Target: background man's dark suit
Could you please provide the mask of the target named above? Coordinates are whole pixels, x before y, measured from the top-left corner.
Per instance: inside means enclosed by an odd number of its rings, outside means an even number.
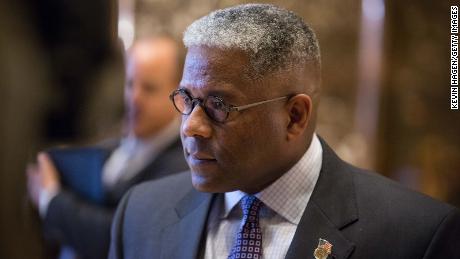
[[[179,137],[178,130],[177,115],[174,108],[170,106],[168,96],[178,85],[179,76],[182,71],[180,49],[174,40],[165,36],[138,39],[126,53],[126,82],[124,91],[125,115],[123,122],[124,138],[120,143],[105,143],[95,149],[79,149],[75,157],[54,156],[51,150],[48,155],[42,152],[37,155],[37,163],[27,167],[28,193],[33,206],[38,209],[44,220],[44,229],[47,237],[58,240],[66,247],[60,253],[61,257],[79,255],[79,258],[106,258],[110,239],[110,226],[115,207],[122,196],[130,187],[145,180],[156,179],[166,175],[188,169]],[[94,203],[83,200],[81,197],[89,197]],[[106,150],[107,154],[101,154],[100,147]],[[104,162],[109,153],[114,155]],[[86,173],[86,177],[81,177],[80,171]],[[65,183],[72,188],[62,188]],[[59,163],[62,171],[59,178]],[[102,194],[105,190],[109,190],[107,195]],[[95,170],[85,170],[89,167]]]
[[[319,179],[290,246],[286,258],[311,258],[320,238],[327,239],[333,246],[331,258],[460,258],[460,215],[457,209],[434,200],[424,195],[408,190],[392,181],[372,173],[354,167],[340,160],[330,148],[322,141],[323,151],[323,161]],[[212,202],[218,194],[202,193],[195,190],[191,185],[189,172],[158,181],[145,183],[132,189],[121,201],[112,226],[112,240],[109,258],[199,258],[202,254],[206,231],[206,222]]]
[[[188,167],[184,159],[182,146],[179,138],[178,138],[137,174],[131,179],[125,182],[121,182],[115,186],[107,193],[108,201],[105,206],[96,205],[83,200],[68,190],[63,190],[54,198],[51,201],[48,208],[44,223],[45,232],[48,238],[60,240],[74,249],[84,258],[106,258],[110,242],[110,226],[116,206],[123,195],[130,187],[143,181],[157,179],[168,175],[186,170]],[[107,152],[112,152],[114,149],[107,149]]]

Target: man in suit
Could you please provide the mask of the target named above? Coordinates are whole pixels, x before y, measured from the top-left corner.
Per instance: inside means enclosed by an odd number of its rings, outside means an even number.
[[[178,46],[173,40],[165,37],[156,37],[138,41],[128,52],[127,63],[127,80],[125,89],[126,117],[127,135],[114,145],[105,143],[98,147],[110,154],[104,164],[102,171],[102,179],[103,187],[106,191],[107,203],[103,206],[87,201],[68,188],[61,186],[58,173],[50,157],[45,153],[38,154],[38,165],[28,169],[30,198],[38,209],[44,221],[44,229],[47,236],[60,242],[65,245],[60,254],[61,258],[73,258],[76,254],[81,258],[106,258],[110,241],[110,225],[117,203],[128,188],[140,182],[158,178],[185,170],[187,166],[183,156],[181,142],[179,136],[179,119],[173,107],[169,104],[168,95],[178,84],[181,72]]]
[[[247,4],[216,11],[192,23],[185,31],[183,41],[188,50],[180,87],[169,96],[177,110],[182,114],[181,137],[190,172],[169,177],[156,182],[145,183],[130,190],[120,202],[112,227],[112,237],[109,258],[267,258],[460,258],[460,215],[457,209],[405,188],[381,176],[352,166],[341,160],[315,132],[315,128],[320,88],[320,56],[318,43],[314,32],[294,13],[272,5],[260,4]]]

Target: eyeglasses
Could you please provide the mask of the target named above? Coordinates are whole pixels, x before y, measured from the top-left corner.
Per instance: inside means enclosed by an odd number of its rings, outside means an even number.
[[[242,111],[252,107],[260,105],[266,103],[277,101],[289,98],[289,96],[284,96],[272,99],[249,104],[240,106],[229,105],[224,102],[222,98],[215,96],[209,95],[203,100],[198,98],[194,98],[189,95],[185,89],[177,89],[171,93],[170,98],[178,112],[184,115],[190,115],[197,104],[201,106],[209,118],[217,122],[222,123],[226,121],[228,117],[230,112],[237,111]]]

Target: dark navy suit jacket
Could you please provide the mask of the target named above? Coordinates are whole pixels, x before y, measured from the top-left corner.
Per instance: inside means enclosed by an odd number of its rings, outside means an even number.
[[[422,194],[409,190],[390,180],[371,172],[356,168],[339,159],[331,149],[322,141],[323,151],[323,161],[320,175],[309,202],[298,226],[286,258],[291,259],[297,258],[302,259],[311,258],[320,238],[326,239],[333,245],[331,255],[327,258],[399,259],[422,258],[460,258],[460,217],[459,210]],[[219,194],[203,193],[193,190],[189,172],[156,181],[144,183],[130,190],[120,203],[112,227],[112,235],[109,258],[114,259],[127,258],[131,259],[154,258],[171,259],[202,258],[206,235],[207,219],[213,202]]]

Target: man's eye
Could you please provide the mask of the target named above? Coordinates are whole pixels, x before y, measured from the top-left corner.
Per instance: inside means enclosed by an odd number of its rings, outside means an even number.
[[[211,108],[218,110],[225,110],[225,104],[221,101],[217,100],[213,100],[212,102],[211,100]]]
[[[183,97],[184,103],[188,105],[189,103],[190,105],[192,101],[191,98],[185,95],[181,96]]]
[[[158,87],[156,85],[149,83],[144,83],[142,86],[143,90],[147,93],[154,93],[158,91]]]

